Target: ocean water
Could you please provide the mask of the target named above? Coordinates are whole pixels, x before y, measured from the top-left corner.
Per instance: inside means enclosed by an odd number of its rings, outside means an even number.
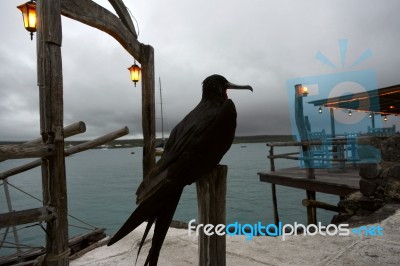
[[[142,179],[142,147],[125,149],[89,150],[66,158],[69,212],[70,236],[86,233],[93,227],[105,227],[109,235],[115,233],[135,208],[135,192]],[[257,173],[261,171],[269,171],[268,147],[263,143],[253,143],[249,144],[234,144],[220,163],[228,165],[227,202],[226,219],[228,223],[234,222],[254,224],[260,221],[264,224],[273,223],[273,216],[271,194],[271,184],[260,182]],[[38,199],[42,198],[40,167],[14,176],[8,179],[13,211],[41,207],[42,203]],[[306,224],[307,219],[306,210],[300,203],[306,196],[303,190],[277,186],[278,204],[280,219],[284,224],[296,222]],[[186,222],[197,218],[196,188],[194,184],[185,188],[174,217],[175,220]],[[39,224],[18,226],[18,235],[21,243],[30,246],[45,246],[45,233]],[[28,158],[23,160],[10,160],[0,163],[0,172],[4,171],[30,161]],[[10,231],[0,252],[0,256],[16,251],[11,248],[14,241],[13,235]],[[318,209],[318,220],[325,224],[329,224],[334,213]],[[0,213],[8,212],[4,190],[4,185],[0,183]],[[339,197],[317,193],[317,199],[332,204],[337,204]],[[283,168],[297,165],[296,161],[282,159],[275,161],[276,169]],[[292,152],[294,148],[283,147],[274,149],[280,153]],[[0,233],[0,241],[2,241],[6,228],[1,228]]]

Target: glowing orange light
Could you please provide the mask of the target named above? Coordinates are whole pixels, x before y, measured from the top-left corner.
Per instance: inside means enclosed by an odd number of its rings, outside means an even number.
[[[136,88],[136,84],[140,79],[141,68],[135,63],[130,67],[128,69],[130,72],[131,78],[135,85]]]
[[[22,13],[24,25],[24,26],[28,32],[29,30],[31,37],[31,41],[33,38],[33,32],[36,32],[37,28],[36,6],[36,3],[32,0],[24,4],[20,5],[17,7]]]
[[[309,92],[308,93],[308,88],[302,85],[303,84],[298,84],[296,85],[295,86],[295,87],[297,90],[298,95],[301,96],[305,97],[307,96]]]

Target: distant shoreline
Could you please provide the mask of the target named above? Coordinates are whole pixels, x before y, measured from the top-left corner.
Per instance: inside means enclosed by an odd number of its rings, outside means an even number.
[[[264,143],[276,141],[276,142],[281,141],[292,141],[294,136],[288,135],[257,135],[255,136],[236,136],[233,143],[235,144],[242,143]],[[127,139],[123,140],[114,140],[107,144],[96,148],[120,148],[139,147],[143,147],[143,139]],[[65,143],[66,146],[75,145],[86,142],[87,140],[72,141],[66,140]],[[20,144],[26,141],[0,141],[0,145],[15,144]],[[161,139],[156,139],[156,145],[161,143]]]

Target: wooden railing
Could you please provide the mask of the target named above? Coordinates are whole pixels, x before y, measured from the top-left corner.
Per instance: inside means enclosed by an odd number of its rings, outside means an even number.
[[[8,170],[0,173],[0,178],[3,182],[9,212],[0,214],[0,228],[7,228],[12,227],[16,233],[15,226],[29,223],[46,221],[48,224],[54,222],[58,217],[60,210],[44,199],[43,201],[44,207],[17,211],[12,210],[12,204],[8,190],[7,179],[12,176],[29,170],[39,166],[43,167],[43,163],[47,164],[47,157],[54,156],[52,144],[41,144],[41,139],[37,139],[18,145],[0,145],[0,155],[1,161],[20,158],[41,158],[31,162]],[[64,157],[102,145],[116,139],[129,133],[127,126],[90,141],[85,142],[69,148],[64,149],[63,156]],[[69,137],[86,131],[86,125],[82,122],[78,122],[64,128],[65,137]],[[47,237],[53,240],[56,240],[61,237],[56,230],[49,230]],[[50,191],[54,189],[51,185],[43,185],[43,195],[49,195]],[[17,234],[13,233],[18,248],[19,243]]]
[[[347,150],[346,149],[345,146],[353,143],[357,143],[358,140],[352,139],[340,138],[342,139],[324,140],[313,140],[298,142],[300,141],[282,142],[273,142],[267,143],[268,148],[270,146],[268,158],[270,159],[271,168],[271,172],[275,170],[275,166],[274,159],[279,159],[302,160],[319,160],[335,162],[349,162],[354,160],[353,158],[349,158],[344,155],[346,154],[339,154]],[[317,146],[326,146],[329,148],[328,152],[330,152],[330,158],[317,158],[312,156],[311,152],[309,156],[301,156],[301,151],[295,152],[286,153],[278,154],[274,154],[274,147],[304,147],[303,151],[308,151]]]
[[[270,169],[273,173],[276,169],[275,164],[275,159],[303,160],[304,162],[305,173],[308,179],[315,179],[314,161],[321,161],[326,162],[325,166],[334,163],[339,163],[339,168],[344,168],[345,163],[349,161],[354,161],[353,159],[349,160],[346,156],[345,146],[356,141],[354,138],[349,139],[341,138],[342,139],[322,140],[311,140],[299,142],[300,141],[282,142],[272,142],[267,144],[270,148],[268,157],[270,161]],[[316,201],[316,191],[306,190],[307,199],[303,200],[303,204],[307,209],[308,223],[316,224],[317,222],[316,207],[332,210],[337,208],[334,206]],[[271,184],[272,200],[273,204],[274,220],[275,224],[279,224],[279,217],[277,203],[276,188],[276,184]],[[299,151],[279,154],[274,153],[274,147],[299,147]],[[330,146],[320,150],[322,150],[327,153],[326,156],[319,154],[316,157],[312,149],[316,147],[321,147],[324,145]]]

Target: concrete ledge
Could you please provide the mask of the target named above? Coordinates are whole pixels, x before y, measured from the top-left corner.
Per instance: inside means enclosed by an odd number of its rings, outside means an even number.
[[[400,204],[388,204],[369,218],[364,220],[354,217],[349,223],[356,227],[371,222],[375,225],[380,225],[383,229],[383,236],[359,236],[355,235],[345,236],[323,236],[319,235],[313,236],[288,236],[283,242],[281,237],[255,237],[251,240],[247,241],[245,236],[227,236],[227,265],[321,265],[399,265],[400,259],[400,213]],[[99,266],[113,265],[126,266],[134,264],[136,257],[138,245],[141,239],[145,226],[142,225],[124,239],[110,247],[104,246],[96,249],[75,260],[70,262],[70,266]],[[159,265],[183,266],[188,265],[198,265],[197,237],[193,234],[189,236],[187,230],[170,228],[160,255]],[[138,259],[138,265],[143,265],[151,243],[149,236]]]

